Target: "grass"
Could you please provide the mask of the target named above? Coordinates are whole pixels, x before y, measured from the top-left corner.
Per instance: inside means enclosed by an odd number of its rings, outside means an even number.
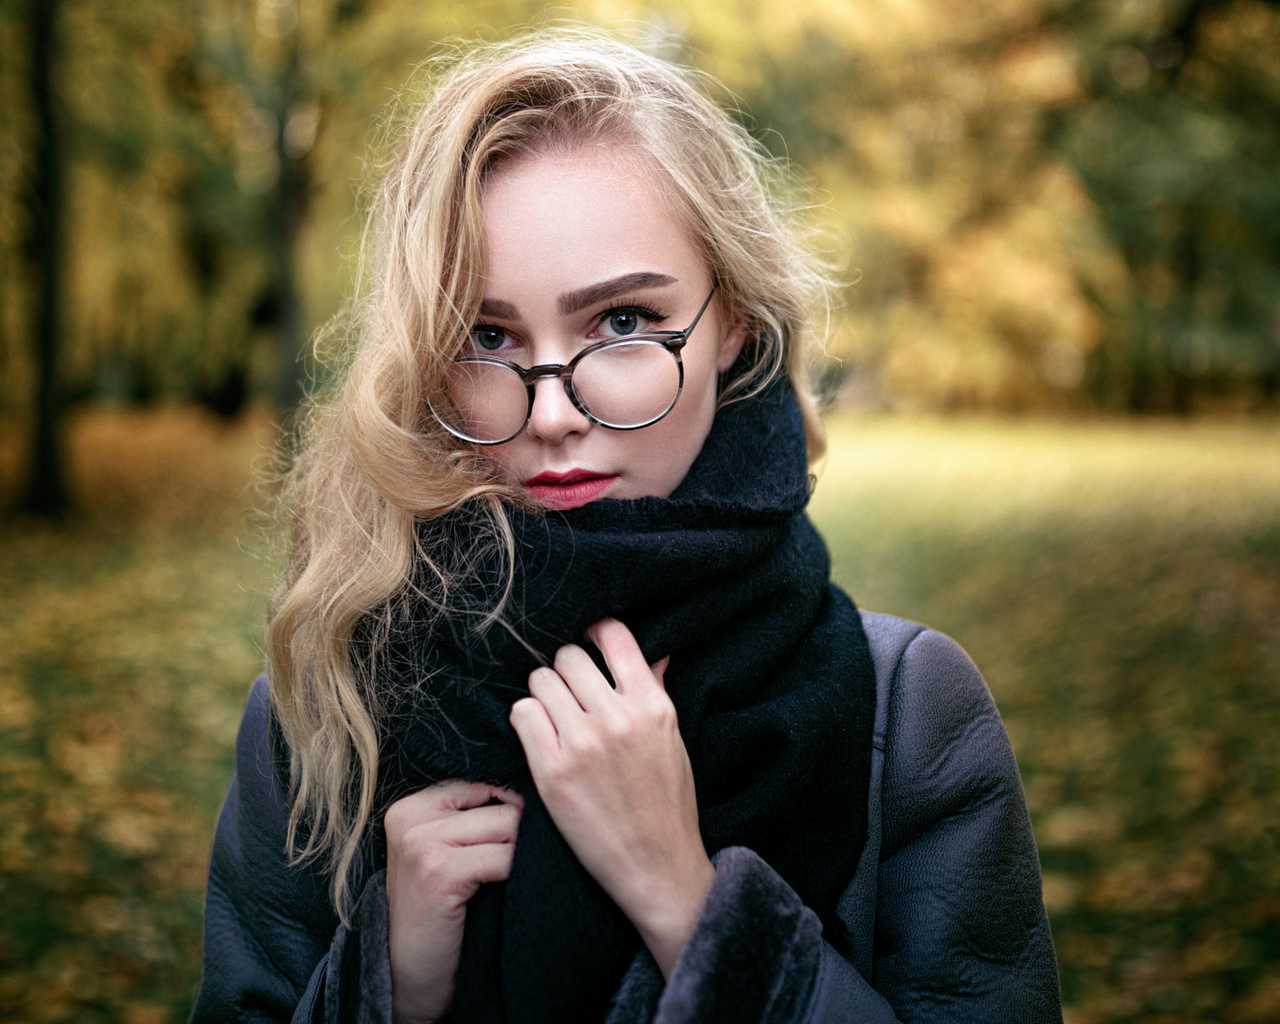
[[[1280,1020],[1280,790],[1274,746],[1280,723],[1280,435],[1275,425],[1122,425],[848,419],[832,423],[832,454],[816,494],[814,513],[831,546],[836,575],[864,606],[922,620],[958,638],[983,669],[1014,741],[1038,839],[1070,1021],[1258,1022]]]
[[[835,575],[864,607],[920,619],[959,638],[983,669],[1004,715],[1020,761],[1040,845],[1068,1012],[1072,1024],[1259,1022],[1280,1019],[1280,790],[1274,746],[1280,720],[1280,431],[1275,424],[1065,424],[865,418],[836,418],[813,512],[831,546]],[[0,969],[0,1006],[13,1020],[159,1022],[184,1020],[198,978],[200,902],[205,862],[243,696],[261,664],[261,626],[272,566],[253,518],[249,470],[270,434],[260,418],[226,429],[190,410],[85,413],[74,424],[72,446],[82,515],[58,528],[10,520],[0,529]],[[14,492],[18,454],[13,429],[0,431],[0,501]]]

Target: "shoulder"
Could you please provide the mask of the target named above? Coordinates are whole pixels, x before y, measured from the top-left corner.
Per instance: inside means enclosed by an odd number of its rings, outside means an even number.
[[[876,671],[878,705],[877,739],[898,739],[902,755],[912,749],[957,741],[980,722],[995,723],[1004,734],[992,697],[980,672],[960,645],[950,637],[919,624],[889,616],[863,612],[862,617]]]
[[[236,780],[242,791],[253,796],[260,812],[269,808],[273,816],[288,816],[288,751],[272,711],[268,679],[264,673],[255,680],[248,694],[236,740],[235,761]]]
[[[863,613],[863,621],[876,669],[877,682],[876,745],[883,753],[884,853],[889,853],[940,820],[1001,798],[1021,801],[1021,784],[1007,734],[983,677],[961,646],[949,637],[922,625],[889,616]]]
[[[291,801],[288,751],[272,713],[266,676],[256,680],[248,696],[236,743],[235,771],[220,817],[211,857],[209,886],[235,905],[236,912],[264,931],[286,920],[306,931],[330,936],[335,918],[322,870],[313,862],[297,863],[288,846],[287,837]]]
[[[337,925],[323,872],[313,863],[295,863],[287,844],[289,807],[288,752],[273,721],[266,678],[258,678],[249,693],[236,742],[235,771],[220,814],[211,853],[205,904],[204,972],[192,1020],[235,1019],[289,1019],[331,941]]]
[[[962,648],[944,634],[887,616],[865,615],[864,623],[877,669],[876,750],[880,783],[872,795],[871,819],[879,815],[873,864],[865,864],[846,898],[846,912],[865,938],[855,951],[855,966],[872,971],[876,986],[903,1019],[1061,1022],[1055,955],[1042,900],[1038,859],[1016,763],[1002,722],[982,676]]]
[[[875,666],[880,695],[889,699],[895,718],[920,717],[939,726],[955,726],[975,716],[995,715],[995,707],[982,676],[963,648],[950,637],[917,623],[886,615],[862,612],[862,620]]]

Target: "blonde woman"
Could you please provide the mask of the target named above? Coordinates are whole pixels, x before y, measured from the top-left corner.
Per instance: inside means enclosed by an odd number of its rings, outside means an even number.
[[[901,620],[862,614],[829,582],[827,551],[805,516],[809,462],[823,444],[804,375],[803,338],[825,284],[766,190],[768,165],[747,136],[683,72],[599,35],[561,31],[482,51],[455,65],[408,128],[376,201],[376,266],[350,362],[337,385],[315,403],[289,489],[292,555],[269,612],[269,676],[250,695],[208,877],[204,978],[192,1019],[510,1022],[689,1021],[1059,1021],[1061,1016],[1036,856],[1009,742],[979,674],[952,641]]]

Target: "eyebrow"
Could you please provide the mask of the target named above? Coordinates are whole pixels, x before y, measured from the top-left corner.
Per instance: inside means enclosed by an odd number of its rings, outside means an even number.
[[[674,284],[678,279],[665,274],[650,272],[637,272],[619,276],[613,279],[588,286],[578,290],[562,294],[559,298],[559,310],[562,315],[569,315],[595,303],[613,298],[632,290]]]
[[[607,300],[637,289],[665,286],[677,283],[678,279],[669,275],[655,272],[635,272],[591,285],[559,296],[558,304],[561,315],[569,315],[598,302]],[[481,300],[480,309],[481,315],[508,320],[519,320],[519,315],[515,305],[504,300],[487,298]]]
[[[509,320],[518,320],[518,312],[512,303],[503,300],[482,298],[479,311],[481,315]]]

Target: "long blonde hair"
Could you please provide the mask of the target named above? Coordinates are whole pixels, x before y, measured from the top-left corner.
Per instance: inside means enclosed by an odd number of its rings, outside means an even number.
[[[726,319],[749,324],[748,371],[726,385],[720,403],[747,397],[780,373],[789,373],[805,412],[811,457],[821,451],[821,433],[807,379],[802,338],[814,306],[825,301],[827,282],[776,195],[780,172],[745,130],[707,98],[692,75],[593,30],[563,28],[480,49],[453,60],[416,116],[406,125],[371,212],[372,270],[354,308],[352,352],[333,383],[309,401],[284,496],[292,550],[269,609],[267,643],[272,705],[289,749],[292,798],[288,842],[296,858],[319,858],[331,872],[333,904],[345,920],[350,912],[361,839],[375,806],[382,704],[374,673],[357,664],[355,636],[377,638],[397,595],[414,585],[445,615],[457,581],[429,540],[431,524],[469,499],[491,525],[491,536],[513,555],[504,507],[527,500],[495,478],[485,458],[438,427],[426,406],[478,314],[485,274],[481,196],[486,178],[501,162],[536,149],[606,139],[624,139],[648,160],[706,260]]]

